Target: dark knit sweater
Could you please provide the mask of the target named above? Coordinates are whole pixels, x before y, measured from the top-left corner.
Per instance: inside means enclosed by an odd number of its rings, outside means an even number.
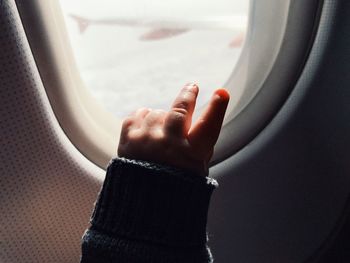
[[[83,238],[81,263],[97,262],[102,263],[106,262],[129,263],[188,263],[203,263],[212,262],[210,251],[206,244],[207,240],[206,228],[207,212],[211,194],[217,183],[214,179],[197,175],[175,168],[142,161],[138,161],[121,158],[117,158],[112,160],[107,169],[106,177],[91,219],[91,226],[85,233]]]

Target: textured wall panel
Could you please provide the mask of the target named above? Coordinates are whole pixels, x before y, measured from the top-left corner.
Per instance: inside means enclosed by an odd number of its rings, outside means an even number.
[[[0,158],[0,257],[1,263],[36,262],[78,262],[80,254],[80,239],[87,225],[92,207],[105,172],[98,168],[82,156],[73,146],[62,131],[51,109],[25,36],[14,1],[6,0],[2,2],[0,14]]]

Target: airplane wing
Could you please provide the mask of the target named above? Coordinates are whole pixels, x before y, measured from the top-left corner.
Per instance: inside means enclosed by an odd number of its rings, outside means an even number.
[[[78,27],[80,34],[84,33],[90,25],[122,26],[151,28],[152,29],[139,37],[140,41],[151,41],[169,38],[180,35],[194,29],[218,30],[229,29],[237,32],[237,33],[229,44],[229,48],[236,48],[241,46],[244,40],[247,21],[247,16],[228,16],[220,17],[188,19],[189,18],[160,18],[156,19],[152,18],[116,18],[94,19],[87,18],[73,14],[68,15],[77,22]]]
[[[247,17],[242,15],[217,17],[201,18],[182,18],[184,17],[175,18],[122,18],[124,17],[116,18],[92,19],[73,14],[68,15],[77,22],[79,29],[81,33],[85,32],[88,26],[93,25],[107,25],[111,26],[113,25],[122,26],[143,27],[158,28],[182,30],[187,29],[205,29],[210,30],[227,29],[231,29],[237,31],[241,31],[245,30],[247,22]]]
[[[69,16],[76,21],[79,29],[79,31],[81,34],[85,32],[90,24],[91,22],[91,20],[75,15],[74,16],[73,14]]]
[[[180,29],[161,28],[155,28],[157,29],[153,29],[142,35],[141,35],[139,39],[143,41],[158,40],[172,37],[185,33],[189,31],[189,29],[184,29],[178,28]]]

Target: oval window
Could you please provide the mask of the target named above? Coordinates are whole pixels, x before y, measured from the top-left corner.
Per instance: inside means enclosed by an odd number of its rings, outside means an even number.
[[[143,0],[119,1],[112,1],[60,0],[69,34],[71,44],[81,77],[86,86],[95,98],[117,117],[122,117],[140,107],[146,107],[167,109],[180,88],[188,82],[195,82],[199,84],[201,90],[198,102],[199,106],[203,105],[208,99],[213,89],[223,86],[231,75],[241,52],[246,31],[249,0],[228,0],[206,1],[201,0],[187,1],[147,1]]]

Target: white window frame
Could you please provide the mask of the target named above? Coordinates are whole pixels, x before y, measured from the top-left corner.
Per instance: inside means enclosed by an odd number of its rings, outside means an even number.
[[[271,120],[291,92],[300,74],[314,39],[320,11],[323,1],[315,0],[251,0],[247,35],[244,46],[237,64],[225,87],[229,89],[232,99],[212,160],[213,165],[229,157],[250,143]],[[91,96],[80,77],[69,42],[62,12],[58,0],[35,0],[31,1],[21,0],[15,0],[41,77],[54,112],[63,130],[71,141],[81,153],[98,166],[105,168],[112,157],[116,156],[121,121],[107,111]]]

